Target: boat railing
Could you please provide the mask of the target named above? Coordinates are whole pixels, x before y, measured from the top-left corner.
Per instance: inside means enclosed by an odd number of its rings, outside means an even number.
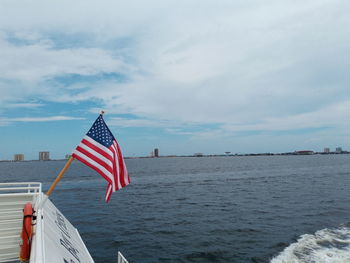
[[[0,183],[0,195],[11,195],[26,194],[24,195],[33,194],[37,194],[41,192],[42,188],[42,187],[41,183],[35,182],[19,182],[17,183]]]
[[[118,263],[128,263],[128,262],[124,256],[123,256],[121,252],[118,251]]]
[[[0,262],[18,262],[18,258],[20,243],[20,233],[22,228],[23,216],[23,208],[26,202],[32,202],[34,205],[38,199],[39,201],[41,190],[41,183],[33,182],[28,182],[24,183],[0,183]]]

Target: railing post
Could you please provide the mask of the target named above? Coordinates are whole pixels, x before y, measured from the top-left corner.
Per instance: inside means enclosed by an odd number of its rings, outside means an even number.
[[[128,262],[122,254],[118,251],[118,263],[128,263]]]

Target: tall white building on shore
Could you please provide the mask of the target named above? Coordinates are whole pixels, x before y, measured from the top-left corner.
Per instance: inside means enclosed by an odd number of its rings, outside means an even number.
[[[39,160],[46,161],[46,160],[50,160],[50,152],[46,151],[42,152],[39,152]]]
[[[337,153],[341,153],[343,151],[342,148],[343,147],[337,147],[336,150]]]
[[[14,161],[24,161],[24,154],[15,154],[14,157]]]

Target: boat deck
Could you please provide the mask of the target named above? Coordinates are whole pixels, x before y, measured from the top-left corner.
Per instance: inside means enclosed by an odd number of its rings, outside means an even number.
[[[41,183],[0,183],[0,262],[18,263],[20,243],[20,235],[22,227],[23,214],[22,210],[26,202],[31,202],[34,206],[41,190]]]

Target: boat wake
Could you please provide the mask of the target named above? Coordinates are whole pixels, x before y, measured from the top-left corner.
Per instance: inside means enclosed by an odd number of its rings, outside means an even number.
[[[342,226],[337,229],[325,229],[317,231],[314,235],[308,234],[303,235],[294,243],[289,246],[282,252],[279,255],[272,259],[270,263],[308,263],[312,262],[323,263],[341,263],[350,262],[350,228],[347,226]]]

